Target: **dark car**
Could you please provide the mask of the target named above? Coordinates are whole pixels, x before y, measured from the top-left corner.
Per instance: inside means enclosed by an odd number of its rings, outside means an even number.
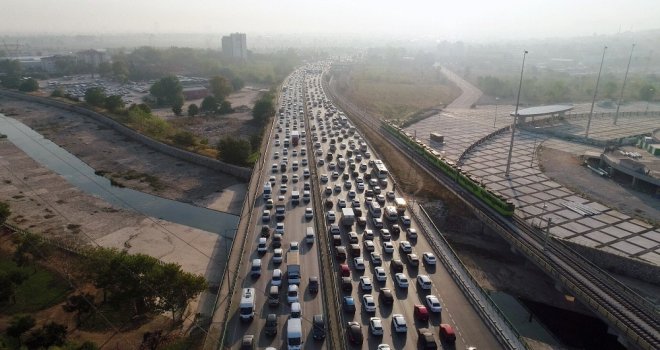
[[[363,228],[366,227],[367,223],[366,218],[363,216],[359,216],[361,217],[357,217],[357,224],[358,226]]]
[[[399,235],[401,231],[400,226],[397,224],[393,224],[390,228],[390,232],[394,235]]]
[[[392,305],[394,301],[393,293],[392,293],[391,289],[387,288],[382,288],[380,289],[379,298],[381,302],[382,303],[388,305]]]
[[[440,340],[446,343],[454,343],[456,339],[456,336],[454,331],[450,324],[440,324],[439,329]]]
[[[349,321],[347,324],[347,335],[348,339],[352,344],[361,345],[362,345],[363,341],[363,336],[360,324],[357,322],[353,321]]]
[[[356,311],[355,301],[353,297],[349,296],[344,296],[343,301],[343,307],[344,311],[348,312],[353,313]]]
[[[393,259],[390,264],[390,267],[395,273],[399,272],[403,272],[404,265],[403,264],[401,260],[397,259]]]
[[[309,277],[309,282],[308,287],[309,285],[309,292],[312,294],[314,294],[318,293],[319,289],[319,280],[317,276],[313,276]]]
[[[350,277],[342,277],[341,286],[343,291],[350,293],[352,292],[352,281]]]
[[[275,248],[281,248],[282,236],[280,233],[275,233],[273,236],[272,242],[272,246]]]
[[[325,322],[322,314],[318,314],[313,316],[313,328],[312,335],[313,333],[313,338],[319,340],[324,339],[326,336],[325,326]]]
[[[277,334],[278,324],[277,319],[277,315],[275,314],[268,314],[266,320],[265,327],[264,325],[264,330],[265,334],[270,336],[274,336]]]
[[[434,349],[438,349],[437,344],[434,338],[433,333],[430,329],[426,328],[419,328],[418,330],[418,334],[419,348],[424,349],[432,350]]]
[[[270,230],[269,226],[265,225],[263,225],[261,231],[261,237],[265,237],[266,238],[270,237],[271,230]]]

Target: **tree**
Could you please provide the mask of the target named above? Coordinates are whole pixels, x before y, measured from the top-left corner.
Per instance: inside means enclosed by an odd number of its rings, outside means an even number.
[[[231,103],[228,101],[222,101],[220,104],[218,111],[219,114],[228,114],[233,112],[233,108],[231,107]]]
[[[108,77],[112,76],[113,71],[113,67],[111,63],[107,62],[102,62],[98,64],[97,70],[98,72],[101,77]]]
[[[639,96],[640,100],[645,101],[652,101],[655,94],[656,90],[654,86],[650,84],[645,84],[643,85],[642,85],[639,91]]]
[[[36,91],[39,89],[39,85],[37,80],[33,78],[29,78],[23,81],[22,81],[19,87],[19,90],[25,92],[31,92]]]
[[[231,79],[231,83],[233,91],[237,91],[241,90],[244,86],[245,85],[244,81],[240,78],[239,77],[235,77]]]
[[[182,109],[184,102],[184,98],[182,94],[178,94],[175,98],[172,104],[172,111],[176,114],[174,115],[180,116],[182,113]]]
[[[208,287],[205,279],[201,276],[182,271],[180,265],[175,263],[167,263],[159,267],[154,275],[156,285],[156,289],[164,291],[159,300],[158,309],[164,311],[170,311],[175,322],[180,321],[184,311],[189,301],[194,298]]]
[[[164,105],[173,106],[178,100],[183,98],[182,93],[182,87],[177,77],[172,75],[162,78],[151,86],[150,92],[156,99],[158,105]]]
[[[232,86],[228,80],[224,77],[220,76],[216,76],[211,78],[209,82],[211,91],[215,98],[219,101],[224,100],[232,91]]]
[[[17,287],[25,281],[29,276],[22,270],[15,269],[8,271],[0,271],[0,303],[10,302],[15,303],[15,295]]]
[[[3,87],[8,88],[18,88],[20,84],[20,80],[22,75],[20,62],[17,60],[8,60],[8,59],[0,61],[0,73],[5,73],[0,75],[0,83]]]
[[[250,142],[244,139],[234,138],[230,136],[226,136],[220,140],[217,147],[219,151],[218,159],[231,164],[241,165],[242,166],[247,164],[247,160],[251,153],[251,149]]]
[[[109,110],[110,112],[115,113],[119,112],[124,109],[125,105],[124,101],[122,100],[121,96],[117,95],[112,95],[105,98],[105,103],[104,101],[105,108]]]
[[[266,94],[259,99],[254,105],[252,114],[255,121],[260,125],[264,125],[268,119],[275,114],[275,109],[273,105],[272,97],[270,94]]]
[[[195,138],[194,136],[191,132],[187,131],[180,131],[173,136],[173,140],[175,144],[186,147],[193,146],[195,145]]]
[[[31,332],[25,343],[30,349],[35,348],[48,348],[52,346],[62,346],[65,342],[67,334],[67,326],[53,322],[49,322],[40,328]]]
[[[134,110],[138,110],[146,114],[151,114],[151,109],[148,105],[143,103],[139,104],[137,104],[133,103],[129,108],[129,112]]]
[[[117,80],[121,82],[125,82],[128,81],[129,73],[130,75],[128,65],[124,60],[120,59],[116,60],[112,63],[112,73]]]
[[[19,315],[15,315],[10,322],[10,324],[6,331],[7,335],[17,339],[20,347],[21,341],[21,336],[35,326],[36,320],[30,315],[26,315],[23,314]]]
[[[65,95],[65,91],[60,88],[55,88],[51,94],[51,97],[64,97]]]
[[[200,111],[209,114],[215,114],[217,111],[218,107],[218,103],[215,97],[211,96],[206,96],[208,97],[205,97],[201,104]]]
[[[85,101],[89,104],[93,106],[102,107],[104,106],[106,97],[103,89],[99,87],[93,87],[88,89],[87,89],[85,93]]]
[[[9,204],[5,202],[0,202],[0,225],[4,224],[11,214],[11,210]]]
[[[195,104],[190,104],[187,111],[188,115],[192,117],[196,116],[199,112],[199,107]]]

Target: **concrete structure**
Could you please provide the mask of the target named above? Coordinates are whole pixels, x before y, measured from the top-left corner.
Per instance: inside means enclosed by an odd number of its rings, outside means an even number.
[[[233,59],[243,61],[247,60],[247,54],[246,33],[233,33],[228,36],[222,36],[222,51],[225,56]]]
[[[184,88],[182,92],[185,100],[187,101],[190,100],[195,100],[204,98],[210,95],[210,93],[208,89],[204,87],[200,86],[195,86],[197,87],[192,87]]]
[[[77,57],[70,55],[52,55],[54,56],[41,57],[41,69],[48,73],[57,73],[61,67],[66,65],[70,63],[75,63]]]
[[[78,61],[88,64],[95,69],[101,63],[110,61],[110,57],[105,50],[90,49],[90,50],[81,51],[76,54]]]

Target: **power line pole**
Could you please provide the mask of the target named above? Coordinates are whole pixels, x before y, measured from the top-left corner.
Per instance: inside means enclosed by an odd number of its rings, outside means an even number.
[[[623,96],[629,70],[633,53],[635,45],[633,42],[632,46],[626,71],[624,78],[623,84],[621,90],[620,97],[617,106],[617,108],[613,124],[615,125],[617,124],[620,106],[623,100]]]
[[[511,137],[507,163],[505,174],[506,177],[509,177],[510,163],[511,163],[513,144],[514,140],[515,128],[517,121],[519,105],[519,102],[521,91],[523,76],[524,66],[526,55],[529,51],[525,50],[523,56],[519,86],[517,97],[516,106],[514,114],[514,118],[513,123],[511,127]]]
[[[589,134],[590,127],[593,114],[594,107],[598,89],[600,79],[606,50],[607,50],[607,46],[604,46],[603,53],[597,79],[596,85],[592,102],[589,116],[585,134],[585,138],[588,138]]]

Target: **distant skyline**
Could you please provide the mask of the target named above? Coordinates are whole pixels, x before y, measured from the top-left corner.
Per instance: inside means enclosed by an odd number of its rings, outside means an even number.
[[[0,14],[0,35],[41,34],[184,33],[218,33],[243,32],[249,34],[331,34],[369,36],[393,35],[398,37],[477,41],[584,36],[596,34],[615,34],[620,31],[639,31],[660,28],[660,0],[499,0],[436,1],[342,0],[323,1],[305,0],[243,0],[230,2],[221,0],[57,0],[0,0],[2,7]]]

